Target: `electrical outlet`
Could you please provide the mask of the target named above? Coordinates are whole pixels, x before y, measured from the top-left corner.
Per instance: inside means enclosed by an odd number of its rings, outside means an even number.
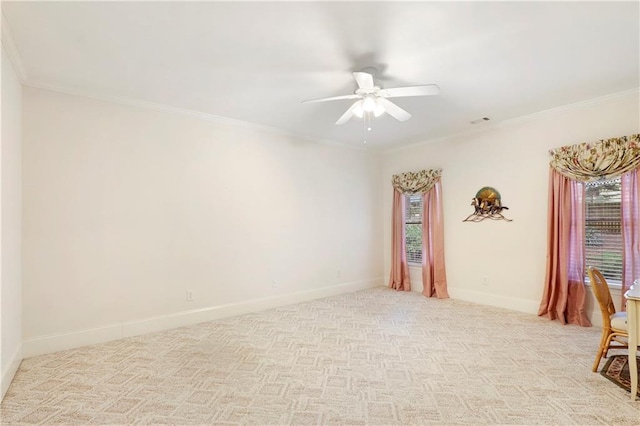
[[[187,290],[186,293],[186,301],[193,301],[194,299],[193,295],[193,291],[191,290]]]
[[[279,285],[275,282],[277,281],[272,281],[272,288],[277,288],[278,286]]]
[[[488,286],[488,278],[487,276],[483,276],[482,279],[482,285],[484,286]]]

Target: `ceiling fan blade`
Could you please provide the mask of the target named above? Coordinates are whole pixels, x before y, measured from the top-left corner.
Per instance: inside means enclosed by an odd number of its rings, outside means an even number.
[[[389,97],[401,97],[420,96],[437,95],[441,92],[438,86],[434,84],[428,85],[412,86],[384,89],[380,91],[382,96]]]
[[[357,83],[359,88],[367,90],[374,90],[374,83],[372,74],[364,72],[353,72],[353,75]]]
[[[310,103],[321,102],[337,100],[350,99],[356,99],[360,97],[359,95],[353,94],[351,95],[345,95],[332,97],[315,99],[307,100],[302,101],[301,103]]]
[[[356,102],[337,120],[335,124],[340,125],[344,124],[352,118],[354,114],[354,111],[358,105],[362,103],[362,100]]]
[[[386,114],[387,113],[396,119],[400,121],[405,121],[411,118],[412,115],[406,111],[390,101],[382,97],[379,97],[378,100],[385,109]]]

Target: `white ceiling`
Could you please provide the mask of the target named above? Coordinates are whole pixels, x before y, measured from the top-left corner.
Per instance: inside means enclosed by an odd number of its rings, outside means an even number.
[[[373,66],[385,87],[436,83],[442,91],[439,96],[394,99],[414,117],[403,124],[386,115],[375,120],[366,146],[388,148],[468,131],[477,128],[469,122],[484,116],[500,121],[625,90],[640,87],[640,3],[636,2],[407,2],[193,2],[2,2],[2,8],[25,70],[25,84],[88,94],[148,101],[268,126],[298,135],[360,146],[365,136],[362,120],[354,119],[342,127],[333,124],[352,102],[347,100],[316,104],[301,104],[301,100],[352,93],[356,86],[350,72]]]

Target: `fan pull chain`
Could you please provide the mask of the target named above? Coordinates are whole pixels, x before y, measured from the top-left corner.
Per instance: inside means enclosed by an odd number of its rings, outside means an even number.
[[[369,132],[372,130],[371,121],[371,113],[367,111],[365,111],[363,115],[363,125],[364,141],[363,141],[366,145],[367,141],[367,132]]]

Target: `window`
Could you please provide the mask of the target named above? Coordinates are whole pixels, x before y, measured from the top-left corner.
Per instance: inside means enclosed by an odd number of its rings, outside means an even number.
[[[605,277],[609,283],[614,282],[620,283],[622,279],[623,253],[623,247],[621,227],[621,178],[611,180],[587,183],[585,187],[585,258],[586,266],[592,266],[598,269]]]
[[[422,264],[422,228],[423,206],[423,198],[421,194],[416,195],[406,195],[405,198],[406,203],[405,216],[405,235],[407,262]]]

